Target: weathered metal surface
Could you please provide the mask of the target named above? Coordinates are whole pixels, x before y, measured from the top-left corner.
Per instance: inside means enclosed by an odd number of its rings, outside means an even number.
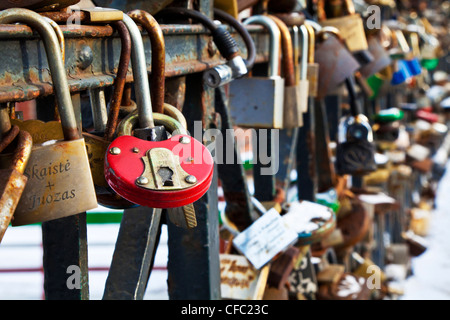
[[[139,9],[147,11],[151,14],[155,14],[163,8],[167,6],[173,2],[173,0],[134,0],[130,1],[116,0],[95,0],[94,3],[98,6],[115,8],[123,11],[127,11],[135,9]]]
[[[36,10],[49,10],[62,9],[68,6],[78,3],[81,0],[61,0],[57,1],[55,0],[23,0],[19,1],[2,1],[0,4],[0,10],[10,8],[14,8],[18,7],[31,9]]]
[[[29,100],[53,93],[46,55],[42,43],[29,27],[21,25],[0,25],[0,40],[2,44],[0,48],[0,102]],[[113,84],[118,67],[121,49],[121,42],[120,37],[111,26],[73,25],[60,25],[65,38],[66,54],[65,66],[68,76],[69,87],[71,92],[81,91],[91,88],[109,86]],[[166,64],[165,77],[171,77],[200,72],[220,64],[224,62],[217,51],[211,56],[208,46],[210,36],[206,29],[200,25],[161,25],[166,47]],[[257,45],[257,54],[256,61],[260,62],[268,60],[268,36],[262,32],[262,28],[254,25],[248,28]],[[151,62],[152,51],[149,37],[143,37],[148,71],[152,72]],[[246,52],[242,39],[234,34],[244,56]],[[128,83],[134,79],[129,68],[126,80]],[[204,41],[205,45],[199,46],[200,41]]]

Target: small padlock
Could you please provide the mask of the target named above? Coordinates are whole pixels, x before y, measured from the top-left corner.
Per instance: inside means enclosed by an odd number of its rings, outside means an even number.
[[[28,178],[23,174],[27,165],[31,153],[32,145],[32,139],[30,134],[26,131],[20,130],[15,140],[17,140],[17,144],[16,149],[12,157],[12,163],[6,168],[0,169],[0,191],[1,195],[0,200],[0,243],[12,219],[16,208],[27,182]]]
[[[269,15],[269,18],[275,22],[280,30],[282,43],[282,65],[283,75],[285,80],[284,95],[283,120],[283,128],[286,129],[301,127],[303,124],[303,114],[302,110],[305,106],[300,104],[307,102],[307,91],[302,93],[302,88],[299,83],[298,64],[298,27],[293,25],[294,37],[294,42],[291,37],[290,32],[286,24],[281,20],[273,15]],[[301,99],[306,97],[306,101]],[[306,85],[303,81],[303,87]],[[303,98],[302,94],[306,94]]]
[[[60,218],[80,213],[98,207],[84,140],[78,131],[68,84],[57,36],[51,26],[41,15],[26,9],[8,9],[0,12],[0,23],[11,23],[20,22],[28,24],[37,30],[41,34],[44,41],[46,52],[56,94],[64,139],[63,141],[48,141],[42,144],[34,145],[27,167],[24,174],[28,177],[28,181],[14,215],[13,225],[20,225],[46,221]]]
[[[284,88],[284,79],[279,76],[280,31],[275,22],[268,17],[260,15],[256,15],[250,17],[243,22],[244,25],[257,24],[263,25],[268,29],[270,36],[270,51],[268,77],[245,77],[231,81],[229,89],[229,99],[230,111],[233,124],[241,127],[264,128],[274,128],[279,129],[283,128]],[[255,112],[259,115],[255,118]]]
[[[352,0],[345,0],[344,3],[345,8],[338,8],[341,9],[345,9],[344,16],[340,13],[334,14],[332,18],[328,19],[326,13],[327,11],[325,7],[325,0],[319,0],[318,5],[318,17],[319,23],[323,26],[330,26],[338,29],[349,50],[354,53],[368,50],[368,45],[364,28],[363,20],[359,14],[355,12],[355,9]]]
[[[308,21],[304,21],[304,25],[308,32],[309,45],[308,46],[308,65],[307,69],[308,89],[308,95],[311,97],[317,97],[318,93],[319,69],[319,64],[314,61],[315,39],[315,33],[314,29]]]
[[[342,119],[338,128],[338,142],[336,150],[336,172],[340,175],[348,174],[355,175],[362,175],[376,170],[375,155],[375,146],[373,142],[373,132],[367,117],[361,113],[361,108],[357,100],[353,80],[352,78],[347,78],[346,83],[351,111],[351,116],[347,116]]]
[[[349,77],[353,75],[360,67],[358,62],[344,45],[338,29],[331,27],[324,27],[318,30],[318,38],[323,38],[317,45],[315,52],[315,60],[319,67],[318,97],[322,98],[337,88]],[[313,26],[315,25],[311,22],[310,22]]]
[[[160,114],[154,113],[153,116],[157,123],[163,126],[174,135],[169,139],[162,141],[148,141],[131,136],[133,128],[139,119],[137,114],[133,114],[122,121],[118,128],[119,136],[110,144],[105,161],[105,176],[108,183],[119,195],[132,202],[154,208],[171,208],[183,206],[192,203],[200,198],[208,190],[211,183],[213,172],[213,160],[211,155],[204,145],[195,139],[189,136],[181,124],[173,118]]]

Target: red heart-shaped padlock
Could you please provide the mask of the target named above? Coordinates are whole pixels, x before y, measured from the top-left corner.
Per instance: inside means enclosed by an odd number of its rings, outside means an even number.
[[[155,208],[169,208],[185,206],[194,202],[204,195],[210,187],[213,175],[213,159],[208,149],[199,141],[187,135],[176,135],[167,140],[161,141],[148,141],[126,135],[117,138],[109,145],[105,159],[105,178],[112,189],[118,194],[129,201],[144,206]]]

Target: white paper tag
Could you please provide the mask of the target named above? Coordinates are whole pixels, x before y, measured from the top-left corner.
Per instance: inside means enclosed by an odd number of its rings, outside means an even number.
[[[298,239],[298,235],[293,231],[286,227],[279,213],[273,208],[272,208],[254,222],[245,230],[233,239],[233,244],[252,264],[255,268],[260,269],[276,255],[280,252],[284,250],[292,244]]]
[[[308,201],[304,201],[300,202],[295,201],[295,202],[290,203],[289,212],[282,216],[286,227],[292,230],[298,234],[309,234],[313,232],[318,229],[323,224],[318,221],[322,221],[324,222],[330,220],[332,217],[332,213],[330,209],[326,206],[312,202]]]
[[[383,193],[380,193],[376,194],[362,194],[358,196],[359,199],[364,202],[368,204],[376,205],[377,204],[393,204],[397,201],[395,199]]]

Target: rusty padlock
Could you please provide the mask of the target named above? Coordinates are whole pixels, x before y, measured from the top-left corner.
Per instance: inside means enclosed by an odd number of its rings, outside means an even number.
[[[62,130],[64,135],[64,140],[54,141],[48,141],[42,144],[34,145],[25,173],[29,179],[14,215],[13,225],[21,225],[52,220],[80,213],[97,207],[97,203],[84,140],[78,131],[65,70],[57,37],[51,25],[40,15],[27,9],[8,9],[0,12],[0,23],[12,23],[19,22],[28,24],[39,32],[44,41],[47,57],[51,57],[48,61],[53,81],[54,88],[58,102],[58,108],[61,119]]]
[[[32,145],[32,140],[31,136],[28,132],[21,130],[19,131],[17,125],[15,128],[11,128],[11,131],[18,131],[16,138],[11,142],[16,141],[16,147],[13,155],[10,157],[12,162],[5,168],[0,169],[0,209],[0,243],[13,217],[16,208],[27,182],[28,178],[23,174],[27,165],[31,153]]]
[[[118,122],[119,113],[125,84],[125,80],[131,55],[131,40],[130,35],[126,26],[121,20],[113,23],[121,39],[121,54],[117,74],[114,83],[114,89],[111,100],[107,117],[96,126],[95,116],[96,112],[93,106],[94,132],[83,132],[83,136],[85,140],[93,179],[99,204],[110,208],[119,209],[123,209],[136,206],[136,205],[127,201],[116,194],[108,185],[104,177],[104,159],[107,147],[113,139]],[[103,106],[105,110],[98,112],[101,114],[106,112],[106,106]]]
[[[343,39],[341,37],[338,29],[331,27],[324,27],[319,30],[317,36],[320,39],[315,50],[315,61],[319,66],[318,98],[322,98],[337,88],[349,77],[353,75],[360,67],[359,64],[343,43]],[[313,22],[309,22],[311,25],[316,26]]]

